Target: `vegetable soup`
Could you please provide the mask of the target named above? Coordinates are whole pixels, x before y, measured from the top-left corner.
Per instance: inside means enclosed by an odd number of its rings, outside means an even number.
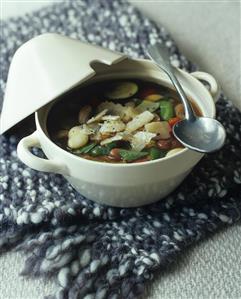
[[[86,86],[70,93],[57,102],[52,108],[48,116],[47,127],[50,138],[60,147],[75,155],[88,159],[102,162],[119,163],[138,163],[158,159],[169,156],[183,149],[183,145],[172,135],[172,128],[176,123],[184,118],[184,108],[174,90],[162,86],[152,82],[131,79],[125,80],[120,79],[113,81],[105,81]],[[190,101],[195,112],[199,116],[201,116],[201,111],[194,102]]]

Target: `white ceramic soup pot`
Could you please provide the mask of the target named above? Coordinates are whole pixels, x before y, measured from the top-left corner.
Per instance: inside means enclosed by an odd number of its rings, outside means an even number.
[[[195,165],[204,155],[186,148],[181,151],[171,156],[156,160],[141,163],[119,164],[99,162],[86,159],[76,156],[64,150],[51,141],[48,134],[46,126],[46,122],[49,110],[53,104],[53,102],[39,109],[35,114],[36,130],[33,134],[24,138],[19,142],[17,150],[19,158],[28,166],[39,171],[58,173],[63,175],[76,190],[89,199],[106,205],[121,207],[131,207],[140,206],[154,202],[164,197],[174,190],[183,180],[189,173]],[[156,65],[149,61],[145,60],[138,60],[126,59],[122,62],[109,66],[104,66],[98,63],[93,66],[97,74],[92,79],[88,80],[87,84],[92,84],[98,81],[115,79],[120,78],[132,78],[155,82],[167,87],[172,86],[166,75],[158,69]],[[201,72],[197,72],[190,74],[177,69],[176,74],[182,85],[186,93],[200,108],[204,116],[214,118],[215,116],[215,99],[218,94],[218,88],[217,83],[211,75]],[[30,152],[31,147],[40,147],[43,151],[48,159],[44,159],[37,157]],[[208,82],[210,86],[209,92],[198,79]]]

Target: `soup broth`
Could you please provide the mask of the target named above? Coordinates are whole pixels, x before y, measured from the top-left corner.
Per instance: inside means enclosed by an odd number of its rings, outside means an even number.
[[[93,84],[79,89],[70,93],[54,104],[49,113],[47,121],[47,130],[52,141],[65,150],[80,157],[101,162],[120,163],[138,163],[162,158],[173,154],[184,149],[183,145],[172,135],[172,128],[176,123],[184,118],[184,108],[179,99],[175,91],[152,82],[128,79],[124,80],[120,79],[113,81],[105,81]],[[189,99],[192,106],[195,112],[198,116],[202,115],[200,109],[193,101]]]

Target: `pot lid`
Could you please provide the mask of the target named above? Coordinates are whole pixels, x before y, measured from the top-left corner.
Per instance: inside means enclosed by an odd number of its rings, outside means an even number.
[[[0,133],[2,134],[19,122],[46,104],[55,99],[62,94],[95,75],[95,71],[91,67],[91,63],[96,62],[100,62],[109,65],[119,62],[126,58],[124,54],[112,51],[57,34],[47,33],[36,37],[25,43],[18,49],[13,57],[9,70],[1,117]]]

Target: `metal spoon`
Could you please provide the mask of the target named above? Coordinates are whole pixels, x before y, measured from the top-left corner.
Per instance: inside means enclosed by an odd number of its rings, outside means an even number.
[[[224,128],[221,123],[216,120],[212,118],[204,117],[197,117],[194,112],[188,100],[182,87],[174,74],[174,70],[170,63],[169,55],[167,50],[161,43],[155,43],[157,44],[148,47],[147,53],[152,60],[168,75],[172,82],[184,106],[185,114],[185,119],[175,124],[173,128],[173,132],[175,137],[186,147],[199,152],[206,153],[212,152],[220,149],[223,145],[225,140],[226,134]]]

